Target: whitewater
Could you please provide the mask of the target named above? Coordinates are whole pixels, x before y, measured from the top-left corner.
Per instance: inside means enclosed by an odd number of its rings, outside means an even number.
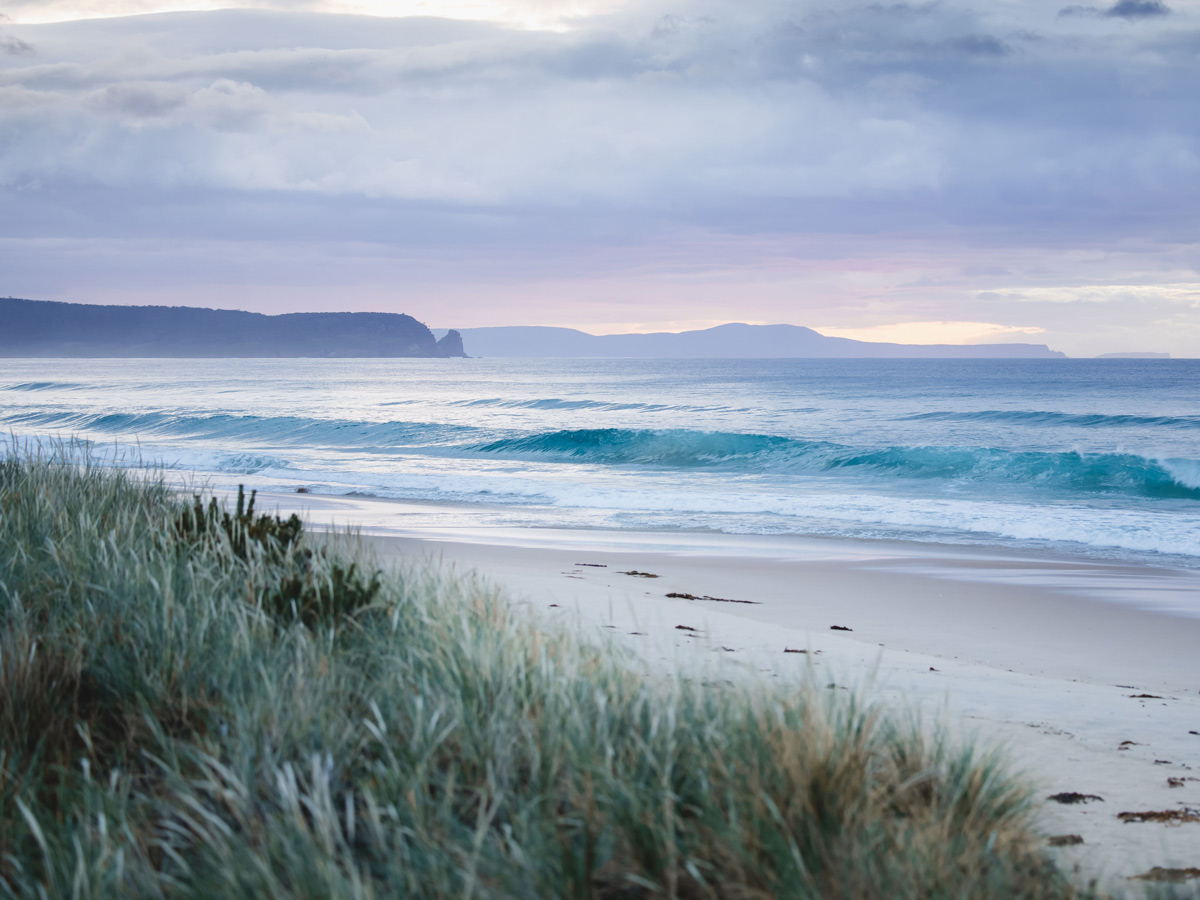
[[[84,439],[92,456],[112,465],[157,466],[223,490],[241,483],[263,489],[434,502],[443,525],[689,530],[771,535],[797,534],[995,546],[1200,567],[1200,360],[372,360],[350,359],[192,360],[52,360],[0,359],[0,427],[20,443]]]

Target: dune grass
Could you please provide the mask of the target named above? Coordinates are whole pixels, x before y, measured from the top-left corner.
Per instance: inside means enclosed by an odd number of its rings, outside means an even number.
[[[486,581],[419,566],[397,572],[379,572],[351,537],[311,543],[299,522],[179,498],[162,483],[95,466],[65,450],[48,456],[11,453],[0,465],[0,893],[15,897],[242,897],[951,898],[1068,898],[1082,895],[1046,860],[1031,826],[1028,794],[993,755],[931,739],[851,694],[770,686],[716,686],[636,674],[613,649],[559,632],[512,609]]]

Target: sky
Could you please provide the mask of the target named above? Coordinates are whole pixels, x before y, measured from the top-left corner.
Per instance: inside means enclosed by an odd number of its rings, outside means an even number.
[[[807,325],[829,335],[907,342],[1035,341],[1077,356],[1132,350],[1200,357],[1200,0],[845,2],[761,0],[445,0],[258,0],[0,0],[0,295],[94,303],[193,305],[261,311],[376,310],[408,313],[436,328],[535,323],[576,327],[596,333],[696,329],[731,321]]]

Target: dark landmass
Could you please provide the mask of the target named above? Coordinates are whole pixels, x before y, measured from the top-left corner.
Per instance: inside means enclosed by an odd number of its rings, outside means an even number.
[[[809,328],[791,325],[751,325],[735,323],[702,330],[673,333],[594,335],[573,329],[535,326],[509,326],[462,329],[462,335],[476,357],[529,357],[750,358],[1065,358],[1065,354],[1039,344],[1015,343],[963,345],[916,345],[868,342],[825,336]]]
[[[1171,353],[1153,352],[1116,352],[1100,354],[1095,358],[1100,359],[1171,359]]]
[[[452,330],[439,342],[424,324],[407,315],[384,313],[303,313],[268,315],[241,311],[183,307],[135,306],[105,306],[0,298],[0,357],[404,357],[437,358],[464,356],[461,334]]]

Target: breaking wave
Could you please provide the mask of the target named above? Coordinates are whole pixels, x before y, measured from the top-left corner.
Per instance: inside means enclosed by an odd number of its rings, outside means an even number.
[[[967,483],[1001,483],[1040,486],[1089,494],[1115,494],[1154,498],[1200,499],[1200,461],[1185,459],[1158,459],[1132,453],[1060,451],[1018,451],[988,448],[916,446],[857,447],[769,435],[676,430],[581,429],[565,430],[492,441],[469,448],[477,453],[502,456],[551,458],[582,463],[690,468],[726,468],[744,472],[858,472],[908,479],[937,479]]]

